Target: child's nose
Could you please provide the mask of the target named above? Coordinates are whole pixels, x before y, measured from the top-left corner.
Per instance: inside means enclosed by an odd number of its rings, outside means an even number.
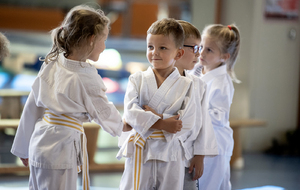
[[[199,53],[200,56],[203,56],[205,54],[203,50],[200,50]]]

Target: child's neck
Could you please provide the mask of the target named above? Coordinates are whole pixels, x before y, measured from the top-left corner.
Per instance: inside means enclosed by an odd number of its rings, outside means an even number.
[[[172,68],[164,69],[158,69],[158,70],[154,68],[153,67],[153,72],[154,72],[157,84],[158,89],[159,88],[166,78],[173,72],[175,68],[173,66]]]
[[[223,63],[222,63],[216,67],[211,67],[203,66],[202,73],[202,74],[206,74],[206,73],[215,69],[223,65]]]
[[[179,67],[177,67],[178,70],[181,76],[185,76],[184,69]]]
[[[86,62],[86,58],[84,58],[82,57],[83,53],[79,51],[73,50],[73,53],[67,56],[66,58],[72,60],[77,61]]]

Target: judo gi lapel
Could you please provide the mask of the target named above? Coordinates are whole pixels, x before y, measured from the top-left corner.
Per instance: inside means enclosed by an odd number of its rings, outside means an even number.
[[[225,64],[221,66],[208,72],[205,74],[200,76],[200,77],[203,81],[207,83],[216,77],[227,73],[227,67]]]
[[[173,84],[177,81],[180,76],[180,75],[176,67],[175,68],[173,72],[169,75],[159,88],[157,88],[157,84],[156,80],[155,75],[151,67],[149,67],[145,74],[146,79],[151,98],[148,104],[151,108],[155,108],[158,107],[159,103],[163,100],[167,92],[172,88]]]

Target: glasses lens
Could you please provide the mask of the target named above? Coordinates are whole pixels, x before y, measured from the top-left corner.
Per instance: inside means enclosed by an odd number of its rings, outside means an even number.
[[[196,44],[194,47],[194,53],[197,53],[199,50],[199,48]]]

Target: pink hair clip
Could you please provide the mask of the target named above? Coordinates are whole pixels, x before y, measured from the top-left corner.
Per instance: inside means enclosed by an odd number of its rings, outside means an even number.
[[[231,31],[232,29],[230,25],[227,26]]]

